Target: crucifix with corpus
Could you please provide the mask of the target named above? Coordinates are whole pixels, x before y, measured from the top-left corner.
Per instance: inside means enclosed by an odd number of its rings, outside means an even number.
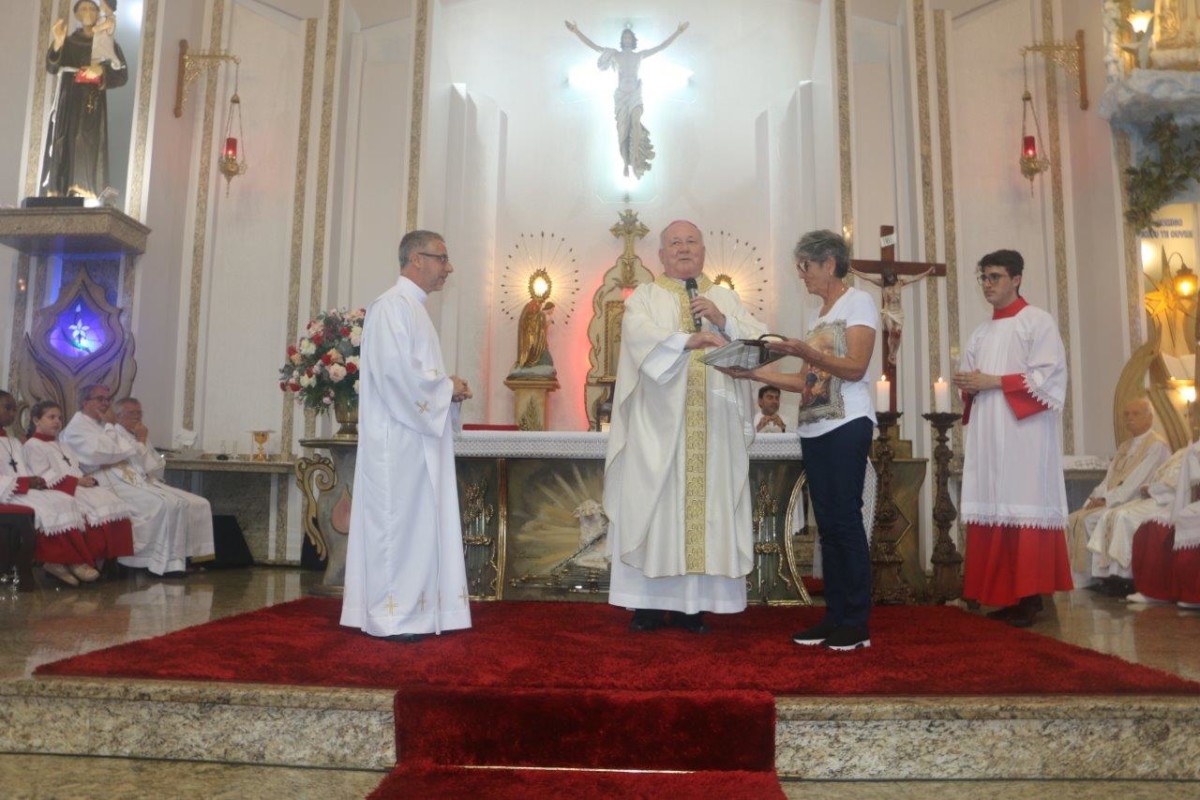
[[[889,410],[895,410],[897,389],[896,364],[904,321],[901,293],[904,287],[920,281],[929,276],[944,277],[946,273],[945,264],[925,262],[895,262],[895,250],[896,238],[894,226],[885,225],[880,228],[881,257],[878,261],[855,259],[851,260],[850,271],[863,279],[881,288],[881,317],[885,335],[881,339],[883,375],[890,382],[889,393]]]

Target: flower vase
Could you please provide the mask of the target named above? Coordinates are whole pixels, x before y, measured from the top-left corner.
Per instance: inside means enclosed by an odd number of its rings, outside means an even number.
[[[334,403],[334,416],[340,426],[335,434],[335,438],[346,439],[357,439],[358,410],[357,397],[337,397]]]

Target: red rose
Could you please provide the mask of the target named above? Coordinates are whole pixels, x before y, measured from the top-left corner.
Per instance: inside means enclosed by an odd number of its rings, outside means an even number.
[[[344,337],[348,337],[352,330],[348,327],[343,326],[339,330],[340,336]]]
[[[312,368],[311,367],[306,369],[305,373],[307,377],[313,377],[314,373]]]
[[[299,349],[294,345],[288,345],[287,350],[287,354],[289,358],[297,354]]]
[[[333,357],[331,352],[326,352],[321,358],[321,362],[327,366],[333,363]]]
[[[311,339],[312,343],[316,346],[323,344],[324,340],[322,333],[319,331],[314,333]]]
[[[348,374],[356,374],[358,371],[358,367],[355,363],[351,362],[347,362],[345,366],[346,370]]]
[[[292,383],[288,385],[291,392],[299,392],[302,387],[297,383]]]

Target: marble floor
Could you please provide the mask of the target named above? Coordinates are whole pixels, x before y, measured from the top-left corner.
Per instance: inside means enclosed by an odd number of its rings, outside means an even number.
[[[204,572],[182,580],[153,580],[145,573],[75,589],[44,586],[38,591],[15,593],[0,583],[0,680],[27,679],[38,665],[107,646],[163,634],[200,623],[300,597],[309,586],[319,583],[320,574],[287,568],[262,567],[244,570]],[[150,798],[363,797],[380,781],[381,772],[303,769],[119,759],[0,754],[0,798]],[[1036,632],[1200,681],[1200,611],[1184,611],[1172,606],[1132,606],[1085,590],[1058,594],[1034,628]],[[784,784],[789,797],[867,798],[1050,797],[1060,800],[1086,797],[1091,800],[1200,797],[1200,783],[1107,781],[1001,782],[797,782]]]

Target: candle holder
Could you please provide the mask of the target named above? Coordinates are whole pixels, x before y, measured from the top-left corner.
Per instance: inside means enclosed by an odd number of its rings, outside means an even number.
[[[950,528],[958,514],[950,498],[948,489],[949,463],[953,454],[948,444],[949,430],[962,419],[960,413],[934,412],[921,415],[932,425],[936,442],[933,454],[935,465],[935,497],[932,515],[936,531],[935,542],[931,559],[933,566],[933,575],[930,598],[937,605],[960,597],[962,592],[962,567],[963,559],[949,533]]]
[[[893,441],[890,430],[896,427],[903,412],[883,411],[876,413],[879,435],[875,443],[874,454],[878,479],[871,548],[871,558],[873,575],[872,598],[876,604],[911,604],[914,599],[913,590],[905,581],[901,571],[903,560],[897,549],[896,525],[899,513],[892,496],[892,462],[894,458]]]

